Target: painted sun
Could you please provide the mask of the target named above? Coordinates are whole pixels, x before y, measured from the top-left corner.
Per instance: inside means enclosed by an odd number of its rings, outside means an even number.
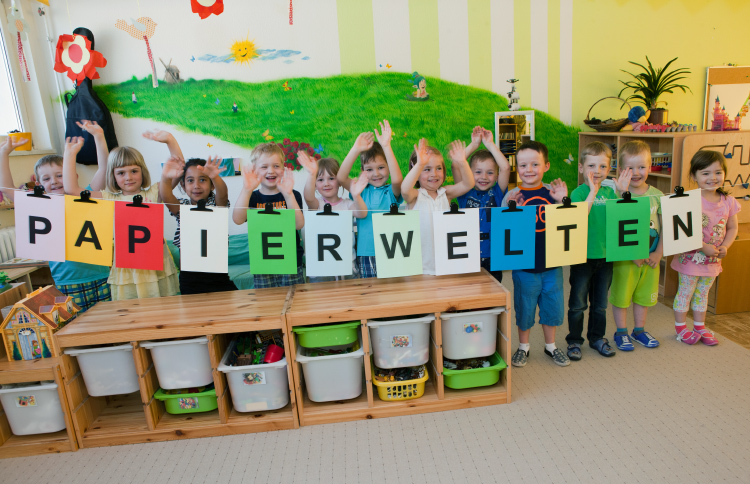
[[[231,52],[235,63],[246,64],[250,64],[254,58],[259,58],[254,41],[247,39],[243,40],[237,41],[231,46]]]

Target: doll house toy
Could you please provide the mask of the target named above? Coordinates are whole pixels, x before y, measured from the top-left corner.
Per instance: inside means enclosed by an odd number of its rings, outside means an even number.
[[[53,340],[53,333],[75,318],[81,308],[72,301],[72,296],[65,296],[53,285],[35,290],[24,299],[16,303],[0,326],[4,345],[9,360],[31,360],[61,356]]]

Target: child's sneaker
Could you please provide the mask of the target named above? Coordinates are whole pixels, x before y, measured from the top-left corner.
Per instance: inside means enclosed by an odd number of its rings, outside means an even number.
[[[705,345],[711,346],[718,345],[718,341],[715,337],[713,332],[707,329],[705,329],[698,331],[694,331],[700,335],[700,339]]]
[[[691,331],[685,328],[676,336],[677,341],[681,341],[689,345],[693,345],[697,343],[697,342],[701,340],[701,334],[696,331]]]
[[[631,335],[632,339],[633,339],[640,344],[648,348],[658,347],[660,343],[647,332],[643,331],[636,333],[634,330]]]
[[[634,351],[634,346],[631,341],[629,335],[626,333],[614,333],[614,339],[615,343],[618,349],[622,351]]]
[[[554,352],[551,352],[545,348],[544,352],[553,359],[554,363],[560,366],[566,366],[570,365],[570,360],[559,348],[555,348]]]
[[[518,348],[512,358],[512,365],[516,367],[523,367],[527,364],[529,352]]]

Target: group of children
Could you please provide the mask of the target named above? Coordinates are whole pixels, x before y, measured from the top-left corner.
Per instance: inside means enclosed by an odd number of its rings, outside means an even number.
[[[538,306],[545,342],[545,352],[557,365],[566,366],[582,357],[584,312],[590,306],[587,338],[590,347],[607,357],[616,355],[605,336],[607,302],[611,303],[617,328],[613,340],[620,351],[633,351],[633,341],[651,349],[660,343],[644,330],[648,308],[657,303],[659,268],[662,251],[659,191],[646,183],[652,165],[649,145],[635,140],[624,144],[618,153],[620,173],[614,183],[606,180],[611,168],[612,150],[598,141],[582,148],[579,170],[586,181],[569,195],[573,202],[587,202],[590,212],[586,263],[571,266],[568,317],[567,353],[555,347],[555,332],[564,320],[563,268],[546,268],[544,205],[559,203],[569,194],[566,184],[559,178],[546,185],[542,179],[550,167],[546,145],[536,141],[525,141],[517,151],[518,186],[508,192],[510,165],[495,143],[491,132],[479,126],[472,131],[470,145],[455,140],[448,148],[455,183],[446,186],[446,163],[442,152],[421,139],[410,156],[409,171],[404,178],[391,145],[393,133],[388,121],[381,122],[380,129],[360,134],[342,163],[332,158],[314,159],[300,151],[298,161],[309,174],[303,194],[309,210],[321,210],[329,203],[334,211],[351,213],[357,225],[352,277],[377,277],[372,213],[388,211],[391,205],[406,202],[408,209],[420,210],[423,274],[435,274],[432,212],[449,210],[450,199],[457,199],[460,208],[479,208],[481,266],[501,282],[503,272],[490,270],[490,208],[510,204],[538,206],[534,269],[512,271],[519,348],[512,357],[513,366],[525,366],[530,352],[529,336]],[[108,151],[101,126],[85,120],[78,125],[92,136],[97,148],[99,167],[88,188],[94,198],[131,201],[138,194],[147,202],[164,202],[178,223],[173,243],[180,246],[179,207],[206,200],[206,205],[229,206],[227,186],[219,175],[219,159],[189,159],[186,163],[178,143],[170,133],[162,131],[145,132],[143,137],[166,145],[170,156],[162,168],[161,181],[153,184],[142,155],[132,147],[121,147]],[[721,261],[736,236],[739,204],[722,189],[727,164],[720,152],[700,151],[691,159],[690,176],[702,190],[704,248],[674,257],[672,267],[679,272],[679,289],[674,305],[677,340],[688,343],[718,344],[714,336],[704,325],[708,290],[721,269]],[[169,250],[164,243],[162,271],[99,266],[70,262],[49,263],[57,287],[85,310],[99,301],[235,290],[228,275],[177,271]],[[237,225],[247,222],[247,209],[262,209],[269,203],[275,208],[295,210],[298,271],[288,275],[254,274],[255,288],[277,287],[304,283],[302,242],[299,231],[304,225],[302,195],[294,189],[293,171],[284,167],[285,154],[276,143],[263,143],[252,149],[249,166],[242,168],[243,185],[231,215]],[[652,237],[648,259],[610,263],[606,261],[605,234],[605,203],[627,191],[635,197],[649,197]],[[44,156],[34,167],[36,181],[47,193],[77,195],[83,190],[78,183],[75,160],[85,140],[77,137],[66,139],[64,156]],[[8,154],[26,140],[13,141],[10,137],[0,148],[0,185],[7,196],[14,197]],[[633,302],[634,330],[627,333],[626,315]],[[686,316],[692,300],[694,329],[687,329]],[[358,157],[362,166],[360,176],[348,177]],[[179,185],[187,198],[176,198],[172,190]],[[348,198],[342,196],[342,188],[349,192]]]

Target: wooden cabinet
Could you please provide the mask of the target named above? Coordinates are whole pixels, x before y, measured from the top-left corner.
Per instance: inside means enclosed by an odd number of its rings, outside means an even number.
[[[750,272],[750,224],[740,224],[740,231],[737,239],[730,248],[722,262],[722,272],[717,278],[709,293],[708,311],[715,314],[723,314],[750,311],[750,299],[748,295],[747,277]]]

